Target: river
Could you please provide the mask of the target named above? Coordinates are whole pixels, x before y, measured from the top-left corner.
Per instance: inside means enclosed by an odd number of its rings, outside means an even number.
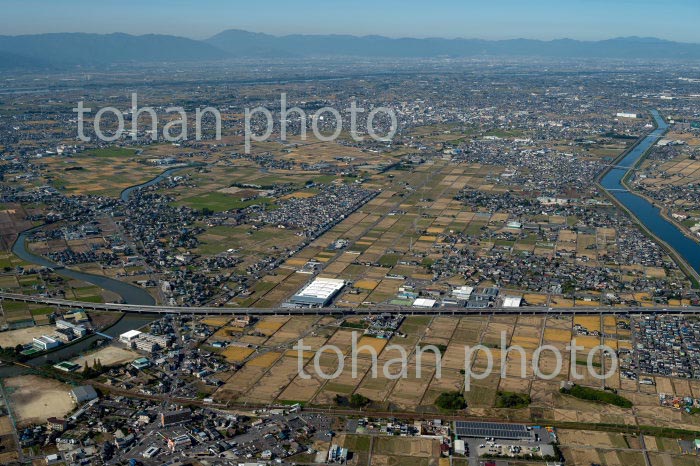
[[[657,237],[664,242],[686,261],[693,270],[700,274],[700,244],[689,238],[673,223],[662,216],[660,209],[643,197],[627,190],[622,182],[625,177],[662,135],[668,130],[669,126],[661,116],[657,110],[652,110],[651,113],[658,127],[648,135],[636,146],[613,168],[601,178],[601,185]]]
[[[43,227],[43,225],[20,233],[13,246],[12,252],[23,260],[41,266],[53,268],[57,274],[67,278],[75,279],[90,283],[119,295],[126,304],[151,305],[156,304],[154,299],[144,288],[104,276],[87,273],[63,267],[43,256],[34,254],[26,249],[27,239],[32,232]],[[180,166],[168,169],[159,175],[148,181],[125,189],[121,192],[120,198],[126,202],[135,191],[158,183],[174,173],[187,167]]]
[[[34,254],[26,249],[27,239],[32,232],[43,227],[42,225],[20,233],[13,246],[12,252],[24,261],[38,265],[52,268],[57,274],[66,278],[75,279],[90,283],[119,295],[126,304],[134,304],[151,305],[156,303],[151,295],[143,288],[118,280],[103,276],[77,271],[63,267],[43,256]],[[29,360],[27,364],[35,367],[44,365],[52,361],[55,362],[70,359],[92,348],[95,341],[104,337],[92,335],[87,338],[71,345],[67,345],[47,354]],[[139,328],[155,320],[159,316],[144,314],[131,314],[127,313],[114,325],[102,333],[114,337],[129,330]],[[127,201],[136,190],[158,183],[177,171],[186,168],[181,166],[168,169],[156,177],[146,182],[125,189],[120,196],[123,201]],[[28,370],[15,366],[2,366],[0,370],[0,378],[19,375]]]

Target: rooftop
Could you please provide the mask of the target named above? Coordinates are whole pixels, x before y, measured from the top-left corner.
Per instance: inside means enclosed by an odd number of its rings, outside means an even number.
[[[345,281],[341,279],[321,278],[317,278],[297,293],[294,297],[307,297],[325,300],[333,296],[345,286]]]

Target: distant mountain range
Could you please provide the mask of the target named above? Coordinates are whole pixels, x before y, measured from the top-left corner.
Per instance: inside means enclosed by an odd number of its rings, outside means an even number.
[[[700,60],[700,44],[681,43],[652,38],[629,37],[597,41],[582,41],[567,39],[547,41],[525,39],[499,40],[425,38],[389,38],[380,36],[322,35],[294,35],[278,36],[231,29],[202,41],[175,36],[153,34],[137,36],[120,33],[107,34],[63,33],[11,36],[0,36],[0,69],[25,68],[49,68],[71,66],[99,66],[115,63],[130,63],[222,60],[228,58],[299,58],[322,57],[495,57],[591,58],[636,59],[675,59]]]

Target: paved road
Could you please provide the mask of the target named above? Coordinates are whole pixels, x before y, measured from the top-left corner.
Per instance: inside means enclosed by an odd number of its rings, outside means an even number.
[[[28,295],[0,292],[0,299],[40,304],[93,310],[138,313],[224,315],[350,315],[375,314],[381,312],[398,312],[408,315],[489,315],[494,313],[519,315],[526,314],[625,314],[633,313],[646,314],[662,313],[667,314],[700,314],[700,306],[678,307],[606,307],[600,306],[565,308],[555,308],[543,306],[531,306],[515,308],[495,308],[475,309],[460,307],[441,307],[426,309],[397,306],[374,306],[350,308],[346,307],[299,308],[205,307],[189,307],[154,305],[140,305],[109,303],[93,303],[32,295]]]

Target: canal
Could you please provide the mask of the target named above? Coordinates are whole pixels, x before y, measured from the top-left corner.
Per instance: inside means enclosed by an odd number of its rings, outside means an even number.
[[[643,197],[627,190],[623,183],[624,178],[636,165],[644,155],[670,127],[657,111],[652,109],[651,113],[658,127],[648,135],[621,160],[617,162],[617,166],[609,170],[601,180],[601,184],[606,191],[624,206],[651,232],[671,248],[696,272],[700,275],[700,244],[686,236],[676,225],[662,216],[660,209]]]

